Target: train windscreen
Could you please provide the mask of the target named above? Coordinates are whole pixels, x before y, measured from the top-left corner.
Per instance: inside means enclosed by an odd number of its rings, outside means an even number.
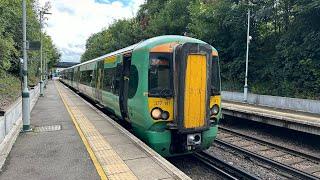
[[[171,97],[173,93],[172,92],[172,84],[171,71],[172,53],[150,53],[150,58],[149,56],[150,61],[149,68],[149,96],[154,97]]]

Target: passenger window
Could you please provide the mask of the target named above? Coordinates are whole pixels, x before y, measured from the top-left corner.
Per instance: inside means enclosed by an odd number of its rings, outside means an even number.
[[[112,93],[116,95],[119,95],[119,88],[120,74],[118,72],[119,67],[115,67],[111,68],[105,68],[104,70],[104,74],[103,87],[102,89],[108,92]]]
[[[113,80],[114,74],[113,76],[114,72],[114,68],[105,68],[104,71],[104,78],[103,87],[102,89],[108,92],[112,92]]]
[[[85,71],[81,71],[81,77],[80,81],[82,84],[90,86],[91,81],[92,77],[92,70],[87,70]]]

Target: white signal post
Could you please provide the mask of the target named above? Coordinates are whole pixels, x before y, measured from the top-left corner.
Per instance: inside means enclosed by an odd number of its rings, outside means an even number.
[[[45,84],[44,86],[43,72],[46,72],[46,63],[43,63],[43,40],[42,33],[43,21],[43,17],[45,14],[49,14],[51,15],[52,13],[47,12],[43,9],[41,10],[40,11],[40,96],[43,96],[44,94],[44,88]]]
[[[247,31],[247,43],[246,58],[246,65],[245,78],[244,93],[244,102],[247,102],[248,92],[248,82],[247,84],[248,78],[248,61],[249,51],[249,47],[250,41],[252,38],[250,35],[250,9],[248,9],[248,17],[247,24],[248,22]]]

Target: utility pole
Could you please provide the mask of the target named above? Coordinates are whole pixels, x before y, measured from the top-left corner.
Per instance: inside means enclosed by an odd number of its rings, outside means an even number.
[[[43,90],[44,92],[43,77],[43,65],[42,58],[43,60],[42,54],[43,48],[42,33],[42,26],[43,12],[44,11],[40,10],[40,96],[43,96],[44,95]]]
[[[44,80],[46,80],[46,75],[44,79],[43,77],[43,73],[45,72],[45,76],[47,71],[46,60],[44,63],[43,60],[43,39],[42,34],[43,20],[43,16],[46,14],[53,14],[48,12],[43,8],[40,11],[40,45],[41,43],[40,48],[40,75],[41,73],[40,80],[40,96],[43,96],[44,94],[44,89],[46,81],[44,83]]]
[[[27,53],[26,46],[27,42],[26,37],[26,0],[23,0],[22,3],[22,9],[23,15],[22,19],[23,37],[23,82],[22,101],[22,113],[23,127],[23,131],[26,132],[31,130],[30,125],[30,96],[28,88],[28,84],[27,71],[28,73],[27,66]]]
[[[44,78],[44,88],[46,88],[47,82],[48,81],[47,76],[47,59],[45,55],[44,58],[44,70],[45,68],[44,73],[45,77]]]
[[[244,102],[247,102],[248,90],[248,83],[247,85],[248,77],[248,63],[249,49],[249,45],[250,41],[252,38],[250,35],[250,9],[248,9],[248,17],[247,24],[248,22],[247,29],[247,42],[246,57],[246,65],[245,78],[244,93]]]

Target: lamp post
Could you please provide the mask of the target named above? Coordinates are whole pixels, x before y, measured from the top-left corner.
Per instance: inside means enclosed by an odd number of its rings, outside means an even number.
[[[48,12],[43,9],[41,10],[40,11],[40,96],[43,96],[44,94],[44,89],[43,74],[44,68],[45,66],[46,68],[45,63],[43,63],[43,41],[42,34],[43,20],[43,16],[46,14],[53,14]]]
[[[44,79],[45,79],[44,83],[44,87],[45,89],[48,82],[48,77],[47,79],[48,75],[48,67],[46,54],[43,55],[45,55],[44,58],[44,75],[45,75]]]
[[[27,66],[27,52],[26,47],[27,49],[26,30],[26,0],[23,0],[22,3],[22,19],[23,39],[23,72],[22,70],[23,77],[23,81],[22,100],[22,113],[23,127],[23,131],[26,132],[31,130],[30,125],[30,95],[28,87],[28,82],[27,71],[28,73]]]
[[[249,47],[250,41],[252,38],[250,35],[250,9],[248,9],[248,14],[247,12],[248,17],[247,22],[248,23],[247,28],[247,41],[246,45],[247,43],[246,56],[246,66],[245,77],[244,94],[244,102],[247,102],[248,92],[248,82],[247,84],[248,78],[248,61],[249,51]]]

